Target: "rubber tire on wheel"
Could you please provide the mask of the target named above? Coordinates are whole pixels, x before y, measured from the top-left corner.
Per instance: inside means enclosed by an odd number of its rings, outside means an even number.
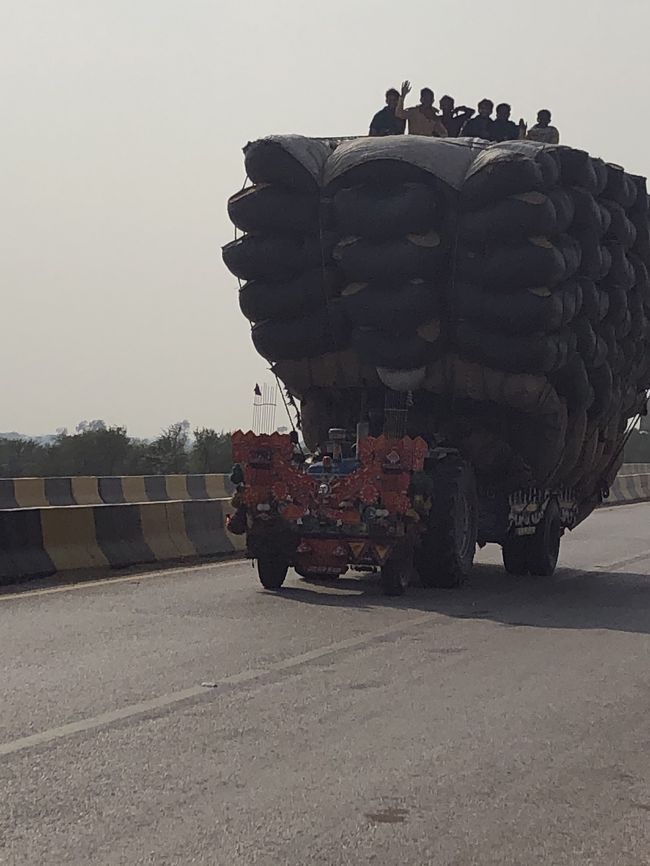
[[[458,457],[450,456],[437,463],[432,472],[434,486],[433,501],[428,530],[417,553],[416,565],[422,584],[427,587],[454,588],[462,584],[472,567],[477,542],[478,524],[478,502],[474,474],[470,465]]]
[[[503,563],[506,570],[509,574],[517,576],[523,576],[529,574],[528,559],[529,536],[520,536],[512,535],[507,538],[502,546]]]
[[[409,580],[409,570],[405,562],[398,560],[390,560],[381,568],[381,585],[383,594],[387,596],[395,597],[403,595],[408,586]]]
[[[257,560],[257,567],[259,580],[266,590],[279,590],[282,586],[288,572],[288,564],[281,560],[273,559]]]
[[[527,556],[528,572],[534,576],[552,576],[557,565],[559,554],[562,531],[559,508],[556,501],[552,500],[547,507],[545,514],[534,535],[529,537],[529,544]]]

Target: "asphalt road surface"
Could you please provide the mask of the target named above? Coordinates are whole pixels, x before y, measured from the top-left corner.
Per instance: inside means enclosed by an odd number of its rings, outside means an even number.
[[[562,566],[553,580],[511,578],[500,569],[498,548],[482,551],[470,585],[459,591],[412,590],[404,599],[384,599],[375,581],[360,577],[322,586],[291,578],[280,596],[262,591],[249,564],[219,564],[0,597],[0,864],[107,866],[115,864],[196,864],[282,866],[403,866],[493,864],[572,866],[639,866],[650,863],[650,503],[600,511],[563,542]]]

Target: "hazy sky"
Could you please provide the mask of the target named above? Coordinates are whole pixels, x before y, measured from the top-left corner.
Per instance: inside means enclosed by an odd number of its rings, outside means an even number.
[[[0,429],[40,434],[90,417],[127,425],[133,435],[151,435],[175,419],[223,429],[250,425],[254,382],[271,380],[250,342],[248,325],[238,310],[235,281],[221,264],[220,247],[233,237],[225,210],[226,198],[244,182],[241,147],[249,140],[274,132],[332,135],[365,134],[371,114],[382,105],[384,90],[408,77],[416,88],[427,85],[473,105],[481,96],[512,102],[514,115],[533,119],[538,107],[551,107],[565,143],[579,146],[641,174],[650,172],[650,111],[648,107],[650,4],[647,0],[517,0],[345,0],[245,0],[0,0],[0,277],[3,295],[0,349],[3,378]]]

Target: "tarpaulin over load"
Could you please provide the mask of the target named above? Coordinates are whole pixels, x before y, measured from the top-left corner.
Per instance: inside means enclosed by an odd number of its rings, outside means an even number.
[[[247,176],[255,184],[276,184],[280,187],[309,193],[318,189],[321,185],[322,174],[326,163],[332,151],[332,146],[329,141],[321,139],[312,139],[298,135],[273,135],[248,144],[244,149]]]
[[[401,175],[405,180],[413,169],[433,176],[454,190],[460,190],[476,156],[487,148],[487,143],[479,139],[439,139],[409,135],[362,138],[342,143],[330,156],[324,169],[324,186],[341,184],[343,176],[355,175],[360,178],[373,178],[373,173],[388,168],[388,172],[398,179]]]
[[[238,277],[249,281],[240,287],[240,307],[253,324],[253,341],[293,395],[301,399],[307,443],[314,447],[329,426],[353,426],[362,414],[381,415],[386,389],[410,391],[409,435],[444,436],[472,460],[481,479],[504,486],[529,483],[573,486],[587,496],[610,477],[618,461],[626,423],[643,404],[650,381],[650,237],[646,181],[577,149],[526,142],[487,143],[476,140],[400,136],[337,141],[274,135],[246,147],[246,170],[254,185],[234,195],[228,206],[232,220],[247,234],[224,248],[224,261]]]

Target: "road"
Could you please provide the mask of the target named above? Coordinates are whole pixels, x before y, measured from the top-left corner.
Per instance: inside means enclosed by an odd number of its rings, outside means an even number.
[[[325,586],[292,579],[279,597],[259,589],[249,563],[226,563],[0,597],[0,864],[152,865],[156,864],[379,866],[472,866],[476,864],[636,866],[650,862],[650,503],[600,511],[563,542],[562,567],[552,581],[509,578],[498,566],[498,549],[482,550],[470,586],[456,592],[414,590],[402,600],[384,599],[372,579],[347,579]]]

